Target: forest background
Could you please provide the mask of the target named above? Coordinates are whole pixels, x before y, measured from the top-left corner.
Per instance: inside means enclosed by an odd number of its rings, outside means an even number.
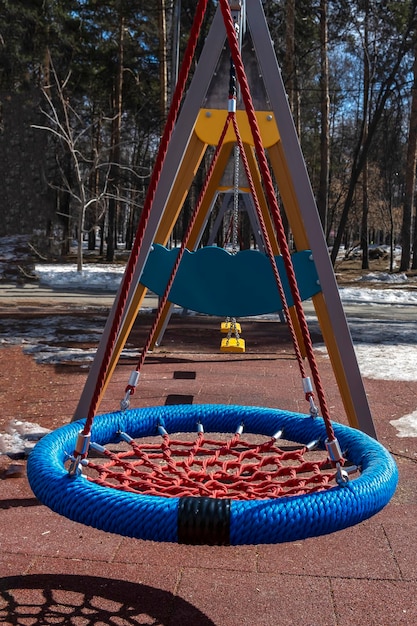
[[[82,248],[97,252],[97,257],[112,262],[119,251],[130,250],[143,204],[166,115],[197,3],[193,0],[0,0],[0,178],[2,182],[0,236],[28,234],[32,246],[42,258],[59,259],[68,255],[74,240],[78,243],[78,268],[82,269]],[[333,263],[342,248],[346,254],[360,248],[362,268],[367,269],[374,244],[389,248],[389,269],[394,270],[394,246],[401,246],[400,271],[417,270],[417,236],[415,203],[417,132],[417,1],[345,0],[263,0],[263,4]],[[170,243],[174,246],[181,237],[205,174],[204,162],[193,184]],[[218,2],[210,0],[196,61]],[[250,227],[242,219],[240,237],[242,248],[251,245]],[[218,233],[218,245],[225,245],[226,230]]]

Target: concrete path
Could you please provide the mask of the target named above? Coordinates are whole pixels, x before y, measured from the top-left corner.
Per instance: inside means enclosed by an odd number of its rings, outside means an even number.
[[[16,285],[8,283],[0,283],[0,308],[7,307],[13,308],[32,307],[56,307],[60,306],[73,307],[111,307],[113,303],[115,295],[114,293],[79,291],[53,289],[48,287],[39,285],[37,282],[30,282],[20,285]]]

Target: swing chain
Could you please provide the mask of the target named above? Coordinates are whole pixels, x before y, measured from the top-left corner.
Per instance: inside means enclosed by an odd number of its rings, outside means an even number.
[[[239,211],[239,168],[240,150],[237,144],[234,149],[234,183],[233,206],[233,218],[232,225],[233,223],[232,238],[232,254],[236,254],[238,245],[238,233]]]
[[[227,318],[226,322],[229,322],[229,328],[228,333],[226,339],[226,345],[228,345],[232,336],[232,334],[235,336],[237,344],[239,344],[240,336],[239,332],[237,328],[237,323],[236,318],[232,317],[233,318]]]
[[[240,149],[238,144],[236,142],[234,149],[234,157],[233,204],[232,229],[232,254],[236,254],[238,245],[238,232],[239,210],[239,178],[240,156]],[[237,97],[238,97],[237,89],[236,70],[232,56],[230,56],[229,96],[228,105],[229,112],[236,112]],[[240,33],[239,23],[235,22],[236,37],[239,38],[239,31]]]
[[[239,185],[240,179],[239,173],[241,153],[241,149],[237,141],[234,147],[233,162],[233,203],[231,224],[232,228],[232,249],[231,254],[235,256],[238,252],[239,228],[239,201],[240,189]],[[221,344],[221,350],[228,351],[236,347],[238,352],[243,346],[243,352],[245,342],[240,339],[236,318],[227,316],[226,321],[227,335]],[[236,74],[236,67],[231,54],[230,57],[229,91],[228,96],[228,112],[230,117],[232,113],[234,120],[236,112],[238,95],[238,86]],[[234,27],[237,40],[240,40],[240,27],[238,15],[234,18]],[[240,12],[241,5],[239,0],[238,5],[233,7]],[[234,335],[236,343],[232,342],[232,335]]]

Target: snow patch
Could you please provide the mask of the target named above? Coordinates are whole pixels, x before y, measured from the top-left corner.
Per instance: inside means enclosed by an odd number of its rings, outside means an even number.
[[[417,358],[417,345],[395,345],[388,348],[384,345],[370,345],[362,344],[355,346],[355,350],[362,376],[372,379],[406,381],[417,381],[417,369],[415,365]]]
[[[35,267],[35,272],[38,277],[41,284],[50,287],[59,288],[60,286],[67,289],[92,290],[110,292],[116,292],[120,284],[125,268],[123,265],[111,264],[84,264],[82,272],[78,272],[75,264],[62,265],[60,264],[37,264]]]
[[[395,427],[398,431],[396,436],[402,438],[407,437],[417,437],[417,410],[412,413],[404,416],[396,420],[391,420],[390,424]]]
[[[400,284],[408,282],[408,276],[404,273],[398,274],[394,273],[378,272],[372,272],[365,275],[360,278],[360,281],[366,282],[387,283]]]
[[[12,458],[22,458],[27,456],[31,451],[39,440],[45,435],[51,431],[40,426],[39,424],[17,420],[11,420],[8,425],[5,433],[0,433],[0,455],[7,455]]]

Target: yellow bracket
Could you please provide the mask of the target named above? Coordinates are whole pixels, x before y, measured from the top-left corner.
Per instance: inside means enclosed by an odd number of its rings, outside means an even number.
[[[200,109],[195,126],[194,131],[201,141],[209,145],[218,145],[228,114],[228,110],[216,109]],[[273,113],[269,111],[258,111],[256,116],[264,148],[268,148],[277,143],[280,139],[277,125]],[[246,111],[238,110],[236,113],[236,119],[243,143],[254,146],[254,142]],[[232,125],[230,125],[227,131],[224,141],[226,143],[235,143],[237,139]]]

